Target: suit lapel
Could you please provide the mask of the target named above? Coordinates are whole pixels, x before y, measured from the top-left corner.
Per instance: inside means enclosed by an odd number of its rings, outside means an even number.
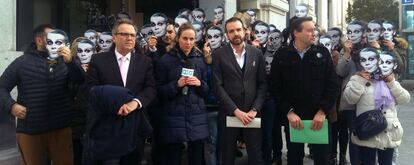
[[[129,66],[128,70],[127,77],[126,87],[129,87],[130,84],[134,84],[134,83],[130,82],[134,80],[134,76],[136,72],[137,74],[137,70],[139,59],[139,54],[134,53],[136,52],[131,52],[131,57]]]
[[[245,61],[246,59],[244,67],[245,71],[244,70],[244,75],[248,75],[248,74],[252,68],[253,67],[256,65],[256,61],[254,61],[253,52],[251,47],[249,47],[246,43],[246,48]]]
[[[229,43],[227,51],[229,62],[230,60],[233,65],[233,69],[237,72],[237,75],[241,78],[243,73],[242,72],[240,67],[238,63],[237,62],[235,55],[231,46],[230,45]]]
[[[108,65],[107,66],[111,68],[107,71],[109,72],[111,72],[107,74],[109,75],[113,75],[111,76],[114,77],[115,84],[121,86],[123,86],[123,83],[119,67],[117,58],[116,57],[114,50],[107,59],[108,63]]]

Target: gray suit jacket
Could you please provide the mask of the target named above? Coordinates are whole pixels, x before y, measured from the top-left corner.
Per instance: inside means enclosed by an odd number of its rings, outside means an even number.
[[[245,56],[244,73],[238,64],[230,44],[228,44],[213,52],[213,78],[215,91],[219,102],[221,114],[230,115],[234,116],[234,110],[238,108],[246,113],[253,108],[260,110],[265,99],[267,85],[266,80],[265,65],[263,56],[260,50],[255,48],[250,45],[246,44],[246,52]]]

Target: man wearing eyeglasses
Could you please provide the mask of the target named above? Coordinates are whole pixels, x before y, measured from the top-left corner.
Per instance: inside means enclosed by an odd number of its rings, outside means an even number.
[[[119,117],[129,118],[134,111],[141,111],[150,105],[150,104],[156,95],[155,82],[153,75],[153,67],[151,59],[138,53],[140,51],[135,51],[135,41],[137,32],[137,28],[131,20],[127,19],[120,19],[115,24],[112,31],[115,48],[110,51],[93,55],[88,69],[87,78],[88,85],[91,87],[98,85],[114,85],[127,88],[133,92],[136,98],[122,105],[116,113]],[[121,157],[119,164],[124,165],[131,164],[135,165],[140,164],[143,155],[144,137],[139,136],[137,140],[136,148],[132,151]],[[136,125],[138,132],[141,128],[142,124]]]

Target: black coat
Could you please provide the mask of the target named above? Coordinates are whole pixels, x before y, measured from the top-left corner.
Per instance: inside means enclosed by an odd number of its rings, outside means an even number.
[[[12,104],[17,103],[27,108],[26,119],[18,119],[17,124],[17,132],[29,134],[38,134],[70,126],[72,115],[72,110],[71,105],[75,90],[69,87],[76,87],[83,83],[85,79],[82,68],[75,60],[66,64],[61,57],[57,58],[57,62],[48,62],[48,52],[38,51],[33,47],[11,63],[5,70],[0,78],[0,109],[11,113]],[[17,102],[11,97],[10,92],[17,85],[18,93]]]
[[[119,108],[124,104],[130,101],[136,97],[132,91],[126,88],[112,85],[103,85],[101,86],[95,86],[90,90],[89,97],[90,108],[88,112],[88,117],[84,143],[84,154],[87,160],[104,160],[108,159],[119,158],[129,153],[135,149],[140,138],[141,137],[147,137],[152,133],[152,128],[148,123],[142,110],[136,110],[125,116],[121,116],[117,115]]]
[[[149,105],[150,105],[156,96],[156,92],[155,81],[153,74],[153,64],[150,58],[135,51],[131,53],[131,58],[127,76],[126,88],[130,89],[142,103],[144,110]],[[87,73],[87,83],[90,88],[96,85],[109,85],[124,86],[119,69],[114,49],[111,49],[111,51],[97,54],[94,54],[91,59]]]
[[[282,111],[284,117],[292,107],[294,111],[302,120],[312,120],[314,116],[319,109],[322,109],[327,117],[339,93],[339,84],[338,78],[334,69],[332,60],[329,52],[325,47],[321,46],[312,45],[308,51],[304,55],[302,60],[292,44],[277,51],[272,62],[270,77],[271,90],[272,94],[275,98],[277,109]]]
[[[253,108],[257,109],[259,112],[261,109],[265,98],[267,86],[266,81],[265,64],[263,56],[260,50],[245,43],[246,53],[245,57],[244,72],[240,67],[237,62],[230,44],[228,44],[213,52],[213,79],[216,93],[219,103],[219,111],[222,117],[225,116],[234,116],[234,110],[238,108],[243,111],[247,112]]]
[[[156,69],[157,86],[160,99],[159,102],[159,118],[161,141],[165,143],[174,143],[201,140],[207,138],[208,134],[208,127],[207,114],[204,101],[204,97],[207,96],[208,90],[209,88],[206,82],[207,78],[207,74],[206,65],[202,54],[194,49],[192,51],[187,57],[186,55],[176,47],[162,57],[157,64]],[[197,87],[193,86],[189,86],[188,94],[183,96],[182,91],[184,89],[177,86],[178,79],[181,77],[182,68],[190,68],[194,69],[194,74],[201,82],[201,86]]]

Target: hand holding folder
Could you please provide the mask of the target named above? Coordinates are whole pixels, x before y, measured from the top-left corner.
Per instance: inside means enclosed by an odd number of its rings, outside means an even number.
[[[292,142],[301,143],[320,144],[328,144],[329,142],[328,129],[328,122],[326,119],[323,123],[323,125],[321,129],[317,131],[311,129],[312,125],[312,120],[302,120],[304,127],[303,129],[297,130],[299,129],[295,129],[290,125],[289,124],[290,137],[290,141]]]

